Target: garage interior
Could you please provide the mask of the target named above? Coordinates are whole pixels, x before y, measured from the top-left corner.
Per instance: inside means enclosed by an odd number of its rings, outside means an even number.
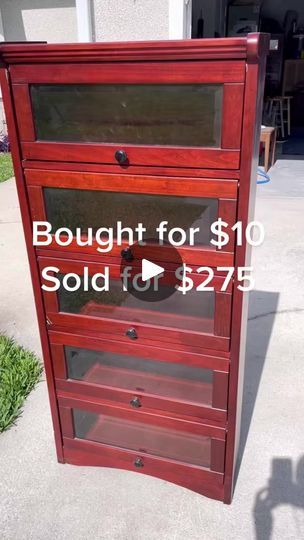
[[[275,154],[282,159],[287,155],[304,155],[304,0],[264,0],[257,1],[243,0],[216,0],[212,3],[208,0],[192,0],[192,24],[191,37],[196,38],[245,36],[250,32],[268,32],[271,36],[269,57],[267,63],[264,103],[263,125],[276,128],[276,143]]]

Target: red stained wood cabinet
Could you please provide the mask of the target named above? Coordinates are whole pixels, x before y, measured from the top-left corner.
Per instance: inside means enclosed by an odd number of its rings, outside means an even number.
[[[238,219],[245,226],[253,217],[260,124],[268,35],[250,33],[247,38],[236,38],[138,43],[48,45],[44,43],[1,43],[1,84],[41,336],[58,460],[72,464],[115,467],[159,477],[213,498],[229,503],[232,497],[239,435],[247,307],[247,297],[239,288],[236,274],[224,291],[220,267],[248,266],[250,254],[245,244],[238,246],[230,229],[228,244],[221,250],[210,244],[210,225],[220,218],[228,223],[228,231]],[[149,234],[163,219],[186,230],[194,224],[200,231],[195,246],[186,241],[179,251],[180,258],[194,269],[192,277],[195,284],[200,278],[200,265],[214,268],[213,290],[185,295],[176,293],[169,299],[152,304],[119,292],[121,249],[130,247],[125,239],[120,246],[116,238],[106,253],[97,251],[95,244],[78,247],[75,230],[112,226],[122,218],[130,228],[143,221]],[[44,268],[57,267],[62,279],[70,272],[81,277],[85,267],[93,274],[106,265],[112,270],[110,293],[76,292],[42,290]],[[69,245],[57,245],[54,235],[47,246],[34,247],[32,241],[33,221],[49,221],[53,231],[68,226],[73,236]],[[172,275],[173,251],[159,247],[156,258],[165,267],[168,283]],[[137,340],[130,340],[129,327],[135,331]]]

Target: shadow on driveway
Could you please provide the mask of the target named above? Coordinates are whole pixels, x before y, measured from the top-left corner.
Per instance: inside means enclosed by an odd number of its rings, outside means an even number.
[[[273,521],[272,511],[280,505],[290,505],[304,510],[304,454],[296,464],[295,473],[293,475],[293,466],[291,458],[274,458],[272,461],[272,473],[267,485],[258,492],[256,496],[253,512],[254,517],[257,540],[270,540],[272,535]],[[286,529],[286,539],[288,536],[288,532]]]
[[[279,297],[279,293],[254,290],[250,293],[249,302],[249,307],[245,364],[243,397],[240,439],[238,456],[236,468],[236,483],[245,448],[255,404],[267,352],[277,310]]]

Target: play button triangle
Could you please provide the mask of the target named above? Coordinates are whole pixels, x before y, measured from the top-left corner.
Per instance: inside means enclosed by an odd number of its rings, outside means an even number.
[[[142,281],[146,281],[164,272],[164,268],[146,259],[142,259]]]

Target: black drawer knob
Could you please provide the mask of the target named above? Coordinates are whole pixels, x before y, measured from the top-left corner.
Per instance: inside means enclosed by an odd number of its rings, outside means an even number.
[[[131,399],[130,404],[132,407],[136,408],[140,408],[142,405],[139,397],[135,396],[135,397]]]
[[[135,329],[133,328],[128,328],[126,332],[126,336],[133,340],[137,339],[137,333]]]
[[[126,261],[131,262],[134,258],[132,252],[130,248],[125,248],[121,250],[121,257]]]
[[[115,158],[119,164],[126,164],[128,161],[127,153],[123,150],[117,150],[115,153]]]
[[[141,458],[136,458],[134,462],[134,466],[137,468],[141,468],[145,465],[144,464]]]

